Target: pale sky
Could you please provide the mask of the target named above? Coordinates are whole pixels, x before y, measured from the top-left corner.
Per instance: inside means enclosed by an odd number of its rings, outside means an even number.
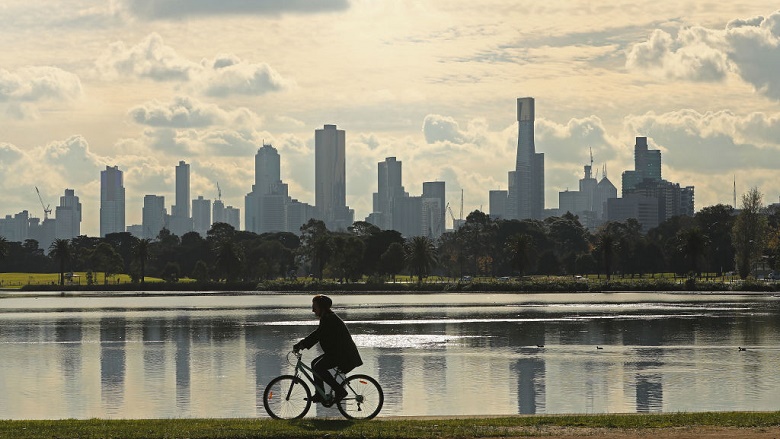
[[[66,188],[74,188],[83,206],[82,234],[99,235],[100,170],[116,165],[124,172],[128,225],[140,223],[143,195],[165,195],[168,210],[174,201],[174,168],[180,159],[191,164],[192,198],[216,199],[218,181],[225,204],[240,208],[244,225],[244,195],[252,189],[254,153],[264,142],[273,144],[281,154],[282,174],[292,197],[313,204],[313,131],[329,123],[347,131],[347,202],[360,221],[371,212],[377,163],[392,155],[402,162],[405,189],[419,196],[423,181],[445,180],[448,200],[457,217],[463,188],[464,215],[475,209],[488,210],[488,190],[507,188],[507,172],[514,168],[517,135],[516,98],[530,96],[536,98],[536,149],[545,154],[545,207],[558,207],[558,191],[577,189],[592,148],[595,171],[606,166],[609,179],[620,189],[621,172],[633,168],[634,137],[647,135],[651,148],[662,150],[662,178],[696,188],[696,209],[719,203],[732,204],[734,178],[738,195],[757,185],[768,203],[778,202],[780,158],[780,11],[769,1],[708,2],[679,0],[583,1],[341,0],[70,0],[64,3],[39,0],[3,0],[0,7],[0,215],[25,211],[42,216],[35,185],[53,209]]]

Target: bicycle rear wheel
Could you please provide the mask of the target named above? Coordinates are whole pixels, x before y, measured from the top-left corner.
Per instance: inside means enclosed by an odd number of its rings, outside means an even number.
[[[347,396],[336,405],[342,415],[349,419],[372,419],[379,413],[383,405],[384,399],[383,391],[377,381],[370,376],[358,374],[348,377],[343,384],[344,389],[348,392]]]
[[[263,399],[263,404],[265,409],[270,416],[275,419],[295,419],[303,417],[308,411],[311,405],[311,394],[310,390],[303,380],[297,377],[290,375],[283,375],[272,380],[267,386],[264,392]]]

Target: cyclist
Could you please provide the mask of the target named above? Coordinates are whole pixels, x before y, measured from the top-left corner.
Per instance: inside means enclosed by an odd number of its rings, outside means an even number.
[[[331,310],[332,301],[327,295],[315,295],[312,300],[312,312],[320,319],[318,328],[309,335],[294,345],[293,350],[297,352],[301,349],[309,349],[319,342],[321,348],[324,353],[313,360],[311,365],[316,374],[314,378],[315,385],[323,388],[323,379],[335,392],[334,404],[340,401],[348,394],[336,380],[334,375],[330,373],[330,369],[338,368],[345,374],[363,363],[356,346],[344,322]],[[312,398],[312,402],[323,402],[316,392]]]

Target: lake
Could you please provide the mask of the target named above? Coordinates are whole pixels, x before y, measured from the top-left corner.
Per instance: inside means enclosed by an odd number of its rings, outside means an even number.
[[[768,410],[780,410],[780,298],[770,294],[622,293],[512,294],[503,293],[462,293],[454,294],[333,294],[334,310],[347,322],[365,363],[353,372],[373,375],[382,384],[386,397],[381,416],[414,416]],[[139,295],[45,294],[33,297],[10,292],[0,299],[0,419],[266,417],[262,404],[263,387],[275,376],[293,371],[286,358],[291,346],[317,326],[310,308],[310,294],[189,294]],[[339,416],[335,409],[315,408],[308,416]],[[312,360],[319,350],[305,351],[304,359]]]

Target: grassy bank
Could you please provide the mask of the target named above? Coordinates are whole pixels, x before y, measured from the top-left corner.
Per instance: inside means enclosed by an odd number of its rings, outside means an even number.
[[[695,280],[667,275],[636,277],[614,277],[608,281],[603,277],[537,276],[509,279],[477,278],[466,281],[449,278],[430,277],[420,284],[406,277],[400,277],[394,282],[367,278],[358,282],[344,283],[331,280],[320,280],[305,278],[294,280],[274,280],[258,282],[199,282],[189,279],[182,279],[178,282],[164,282],[159,279],[148,278],[143,285],[133,283],[124,275],[118,275],[105,283],[101,276],[94,285],[79,284],[60,286],[56,283],[57,274],[0,273],[0,287],[20,289],[26,291],[221,291],[296,292],[516,292],[609,292],[632,291],[679,291],[726,292],[730,291],[751,292],[780,292],[780,282],[751,280],[739,281],[731,277],[708,278]]]
[[[545,436],[565,428],[570,433],[582,430],[652,430],[673,428],[720,427],[747,429],[780,427],[780,412],[719,412],[710,413],[531,416],[424,420],[410,419],[396,419],[364,421],[309,419],[294,421],[280,421],[249,419],[93,420],[22,421],[0,421],[0,438],[26,439],[31,438],[76,438],[83,439],[98,438],[233,439],[264,438],[310,438],[335,437],[347,439],[382,438],[485,438],[494,437]]]

